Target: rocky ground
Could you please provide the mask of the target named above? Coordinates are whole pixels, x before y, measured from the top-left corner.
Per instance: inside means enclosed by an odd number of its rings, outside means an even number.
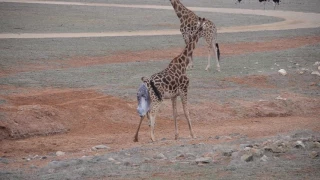
[[[320,28],[234,33],[221,33],[218,38],[222,55],[220,72],[215,71],[213,62],[211,72],[203,71],[207,63],[206,49],[202,40],[194,55],[195,68],[187,73],[190,79],[189,102],[190,114],[197,139],[189,138],[189,131],[180,102],[178,105],[179,139],[174,141],[174,126],[170,101],[165,101],[158,114],[155,133],[157,142],[150,142],[148,122],[144,120],[139,135],[139,142],[133,143],[133,137],[138,125],[139,118],[136,112],[136,92],[143,76],[148,76],[165,68],[171,59],[181,52],[184,43],[180,35],[165,36],[131,37],[67,38],[21,39],[0,39],[0,179],[266,179],[319,179],[320,157],[320,80],[319,76],[320,56]],[[177,27],[178,20],[173,11],[140,9],[95,7],[14,3],[0,2],[1,33],[28,33],[93,32],[108,31],[170,29]],[[212,20],[220,27],[230,27],[244,25],[255,25],[278,22],[283,19],[276,17],[211,13],[200,13]],[[263,5],[249,0],[239,6],[232,1],[193,1],[185,0],[186,5],[206,7],[263,9]],[[278,8],[280,10],[319,13],[318,0],[304,1],[284,1]],[[125,0],[123,1],[108,1],[108,3],[170,5],[168,1]],[[147,23],[143,22],[145,14],[149,14]],[[107,3],[96,0],[85,2]],[[274,9],[267,3],[266,10]]]

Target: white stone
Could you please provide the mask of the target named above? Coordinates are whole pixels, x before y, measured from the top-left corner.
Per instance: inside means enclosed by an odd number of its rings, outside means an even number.
[[[161,153],[160,153],[156,155],[152,158],[157,159],[165,159],[166,157]]]
[[[91,148],[92,150],[105,149],[109,149],[111,148],[105,145],[98,145],[96,146],[95,146]]]
[[[110,157],[110,158],[107,159],[110,161],[115,161],[115,159],[114,159]]]
[[[320,73],[318,71],[314,71],[310,74],[315,75],[316,75],[320,76]]]
[[[318,66],[318,70],[320,70],[320,66]]]
[[[302,141],[297,141],[295,144],[296,149],[297,148],[301,148],[299,147],[305,148],[305,146]]]
[[[58,156],[64,156],[65,154],[65,152],[59,151],[57,151],[56,154]]]
[[[274,99],[279,100],[288,100],[285,98],[281,98],[283,97],[279,96]]]
[[[269,158],[265,155],[264,155],[259,159],[264,162],[268,161]]]
[[[281,68],[278,72],[282,75],[285,75],[283,76],[287,75],[287,74],[286,70],[282,69]]]
[[[320,62],[318,61],[314,63],[314,66],[319,66],[320,64]]]

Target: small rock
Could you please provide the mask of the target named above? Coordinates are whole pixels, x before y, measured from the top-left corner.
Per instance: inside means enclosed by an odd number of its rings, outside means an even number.
[[[198,158],[194,161],[199,164],[200,163],[211,163],[209,162],[213,159],[209,157],[200,157],[202,158]]]
[[[223,136],[219,138],[224,141],[231,140],[232,140],[232,137],[228,136]]]
[[[313,144],[313,148],[320,148],[320,143],[318,142],[314,142]]]
[[[56,154],[56,156],[64,156],[65,154],[65,152],[59,151],[57,151]]]
[[[160,153],[156,155],[152,158],[157,159],[166,159],[166,157],[161,153]]]
[[[130,164],[130,162],[125,162],[124,164],[125,166],[129,166]]]
[[[279,96],[274,99],[279,100],[284,100],[284,101],[288,99],[284,98],[281,98],[283,97]]]
[[[320,73],[318,71],[314,71],[310,74],[320,76]]]
[[[269,158],[265,155],[264,155],[259,159],[264,162],[268,161]]]
[[[105,149],[109,149],[111,148],[105,145],[98,145],[96,146],[95,146],[91,148],[92,150]]]
[[[115,159],[114,159],[110,157],[110,158],[107,159],[110,161],[115,161]]]
[[[281,68],[278,72],[282,75],[284,76],[288,74],[287,73],[286,70],[282,69]]]
[[[320,66],[318,66],[318,70],[320,70]]]
[[[245,151],[249,151],[253,148],[249,147],[245,147],[244,149]]]
[[[250,151],[255,157],[259,157],[263,156],[263,152],[264,154],[263,150],[254,148],[253,147]]]
[[[131,156],[131,154],[127,153],[124,154],[127,156]]]
[[[309,155],[310,157],[314,159],[318,157],[319,157],[319,153],[315,151],[312,151]]]
[[[253,155],[251,154],[245,154],[241,156],[241,160],[247,162],[253,161]]]
[[[250,144],[240,144],[240,148],[243,149],[247,147],[253,148],[252,147],[254,146]]]
[[[286,152],[286,148],[285,150],[283,147],[275,145],[270,145],[272,146],[266,146],[265,145],[264,150],[267,151],[275,153],[282,153]]]
[[[120,162],[116,162],[113,164],[119,165],[122,163]]]
[[[235,151],[232,150],[227,150],[223,152],[223,156],[230,157],[231,157],[233,152]]]
[[[176,159],[178,160],[182,160],[186,158],[184,154],[181,154],[177,156]]]
[[[320,62],[318,61],[314,63],[314,66],[319,66],[320,64]]]
[[[144,162],[148,163],[146,162],[151,162],[151,159],[150,158],[146,158],[145,156],[144,161]]]
[[[199,166],[204,166],[209,163],[204,163],[200,162],[196,164]]]
[[[195,159],[196,157],[194,154],[190,153],[186,153],[185,157],[188,159]]]
[[[312,82],[308,85],[311,86],[316,86],[318,84],[316,82]]]
[[[294,147],[299,148],[305,148],[305,146],[302,141],[299,141],[295,142],[295,143]]]

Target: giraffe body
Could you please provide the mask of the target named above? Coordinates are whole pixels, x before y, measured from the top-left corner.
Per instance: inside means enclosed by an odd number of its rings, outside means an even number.
[[[189,38],[192,37],[197,30],[199,26],[201,18],[195,14],[195,13],[184,6],[180,1],[181,0],[170,0],[171,3],[180,21],[180,32],[181,32],[185,42],[187,45],[190,40]],[[205,19],[203,30],[199,33],[201,33],[199,36],[204,38],[207,44],[208,50],[208,62],[207,66],[205,70],[209,70],[210,68],[210,64],[211,54],[215,54],[216,58],[217,68],[218,71],[220,71],[220,63],[219,65],[220,54],[219,47],[217,41],[217,29],[214,23],[207,19]],[[191,55],[190,60],[189,68],[193,68],[193,59]]]
[[[177,112],[176,101],[178,96],[180,96],[182,102],[184,113],[188,122],[191,137],[194,138],[195,137],[193,132],[187,104],[187,98],[189,82],[189,79],[186,74],[186,70],[189,64],[190,60],[189,60],[192,55],[193,51],[202,31],[202,25],[205,24],[203,19],[200,23],[197,32],[193,37],[190,37],[190,42],[186,46],[182,53],[171,61],[167,68],[162,71],[158,73],[154,74],[149,78],[142,77],[142,80],[148,89],[148,95],[150,98],[150,110],[145,114],[141,113],[139,109],[141,109],[139,100],[142,96],[140,94],[140,88],[137,95],[139,104],[138,108],[138,112],[141,118],[138,128],[136,132],[134,141],[137,142],[138,140],[138,134],[142,120],[146,115],[150,121],[151,133],[151,140],[155,141],[154,131],[155,123],[155,119],[158,111],[161,104],[164,99],[171,99],[173,107],[173,116],[175,124],[175,139],[179,137],[178,128],[176,117],[177,117]]]

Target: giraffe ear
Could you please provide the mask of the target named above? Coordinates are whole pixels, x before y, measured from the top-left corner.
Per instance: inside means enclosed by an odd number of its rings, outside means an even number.
[[[141,80],[145,83],[149,81],[149,79],[145,77],[142,77]]]

